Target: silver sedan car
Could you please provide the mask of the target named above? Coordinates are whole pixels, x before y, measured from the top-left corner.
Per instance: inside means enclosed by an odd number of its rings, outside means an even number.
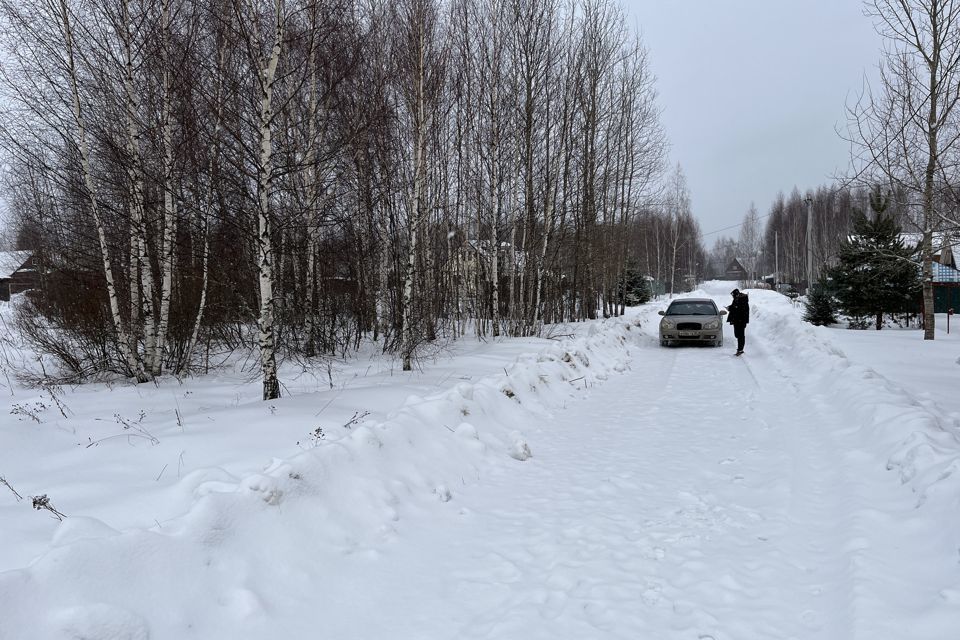
[[[662,317],[659,328],[660,346],[667,346],[675,342],[709,343],[717,347],[722,346],[723,338],[723,316],[727,313],[725,309],[718,309],[714,301],[708,298],[685,298],[672,301],[667,309],[658,312]]]

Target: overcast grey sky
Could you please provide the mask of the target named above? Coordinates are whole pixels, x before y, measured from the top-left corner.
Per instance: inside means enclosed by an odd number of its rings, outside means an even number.
[[[831,181],[831,177],[847,167],[848,146],[835,132],[845,126],[845,104],[860,94],[864,76],[874,78],[882,44],[859,0],[621,0],[648,47],[660,94],[664,125],[671,144],[671,161],[682,165],[688,180],[694,212],[705,234],[741,222],[752,200],[763,217],[779,190],[788,195],[795,185],[802,191]],[[703,238],[708,248],[713,244],[716,234]],[[737,228],[722,233],[736,237]]]

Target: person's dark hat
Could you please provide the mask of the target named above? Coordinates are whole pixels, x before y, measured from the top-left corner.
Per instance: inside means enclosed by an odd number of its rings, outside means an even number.
[[[735,289],[731,291],[731,295],[736,295],[740,293],[739,291],[740,290],[735,288]]]

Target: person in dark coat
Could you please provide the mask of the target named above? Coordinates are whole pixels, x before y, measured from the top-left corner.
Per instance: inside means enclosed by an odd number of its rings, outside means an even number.
[[[731,292],[733,299],[731,304],[727,307],[728,313],[728,322],[733,325],[735,337],[737,338],[737,350],[735,355],[739,356],[743,354],[745,341],[745,328],[749,321],[749,300],[747,294],[735,289]]]

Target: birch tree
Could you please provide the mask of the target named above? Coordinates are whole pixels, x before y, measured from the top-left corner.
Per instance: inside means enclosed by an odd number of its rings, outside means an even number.
[[[935,336],[933,281],[933,235],[947,215],[938,205],[949,186],[957,183],[957,163],[960,156],[960,127],[958,123],[957,102],[960,97],[960,3],[956,0],[869,0],[865,9],[888,44],[880,64],[880,81],[875,94],[871,88],[850,108],[850,131],[855,169],[869,183],[881,178],[895,191],[904,193],[919,210],[920,248],[922,265],[924,340],[933,340]]]
[[[76,127],[76,140],[91,218],[97,234],[101,253],[103,272],[113,325],[120,352],[129,370],[139,382],[145,382],[150,379],[144,369],[136,351],[131,347],[133,343],[121,314],[119,298],[116,290],[114,269],[100,208],[88,143],[79,84],[79,73],[76,62],[74,44],[74,35],[70,12],[65,0],[59,0],[60,26],[62,32],[66,63],[66,71],[73,103],[73,115]]]
[[[161,26],[160,62],[162,78],[161,83],[161,122],[163,157],[162,164],[162,181],[163,203],[162,232],[160,259],[161,271],[160,305],[156,336],[152,352],[148,354],[148,365],[153,375],[158,376],[162,374],[168,332],[174,277],[174,263],[176,228],[176,214],[173,175],[173,100],[171,48],[171,28],[172,13],[171,0],[162,0],[160,9],[161,13]]]
[[[253,6],[247,6],[244,0],[235,0],[236,24],[243,34],[251,67],[255,74],[253,85],[257,105],[255,127],[257,144],[255,152],[255,207],[256,223],[255,240],[259,311],[257,319],[258,341],[264,400],[280,398],[280,385],[277,372],[276,353],[276,302],[274,293],[275,259],[272,231],[272,202],[274,187],[273,163],[274,159],[275,89],[284,40],[285,0],[274,0],[263,19],[266,26],[263,35],[257,32],[261,16]]]
[[[430,205],[427,179],[431,157],[430,132],[437,120],[444,78],[445,47],[437,4],[432,0],[405,0],[393,4],[392,10],[396,32],[393,53],[401,131],[397,132],[404,144],[408,160],[404,169],[407,177],[404,182],[407,217],[406,233],[407,245],[402,288],[401,353],[403,370],[411,371],[413,354],[417,343],[415,324],[415,296],[422,274],[418,273],[418,253]]]

